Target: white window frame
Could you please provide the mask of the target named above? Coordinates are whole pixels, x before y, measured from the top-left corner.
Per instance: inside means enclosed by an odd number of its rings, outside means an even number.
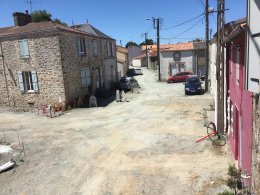
[[[109,42],[107,42],[107,56],[108,56],[112,55],[110,54],[111,50],[110,49]]]
[[[107,42],[107,54],[109,57],[113,57],[114,55],[114,46],[112,42]]]
[[[84,69],[80,69],[81,85],[81,87],[86,87],[91,86],[91,75],[90,68],[82,68]]]
[[[37,72],[35,71],[19,71],[18,74],[18,80],[21,93],[28,92],[39,92],[38,80],[37,76]]]
[[[78,36],[77,40],[78,54],[81,56],[87,55],[86,54],[87,40],[85,38],[79,37]]]

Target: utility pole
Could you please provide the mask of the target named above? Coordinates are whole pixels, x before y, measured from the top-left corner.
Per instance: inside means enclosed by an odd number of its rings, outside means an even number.
[[[217,51],[216,70],[217,90],[217,117],[217,129],[218,131],[223,133],[224,131],[224,47],[223,43],[224,39],[224,35],[225,29],[224,30],[225,24],[224,16],[225,8],[225,0],[218,0],[217,3]]]
[[[148,70],[148,57],[147,44],[147,33],[145,33],[145,39],[146,53],[146,67]]]
[[[206,74],[205,75],[205,92],[209,91],[208,90],[208,77],[209,61],[209,7],[208,0],[206,0],[205,5],[205,15],[206,19],[205,26],[206,30],[205,28],[205,41],[206,45],[205,58],[206,65],[205,70]]]
[[[157,32],[157,57],[158,73],[158,80],[161,81],[161,77],[160,64],[160,20],[159,16],[156,20],[157,26],[156,24]]]

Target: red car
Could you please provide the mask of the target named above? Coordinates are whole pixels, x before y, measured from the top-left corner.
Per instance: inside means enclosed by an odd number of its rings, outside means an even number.
[[[191,75],[193,75],[193,73],[188,71],[182,71],[184,72],[179,72],[175,74],[174,75],[169,77],[167,80],[168,83],[179,82],[185,82],[187,77]]]

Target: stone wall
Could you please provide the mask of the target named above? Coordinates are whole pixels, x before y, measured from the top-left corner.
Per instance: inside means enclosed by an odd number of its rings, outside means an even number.
[[[97,89],[97,77],[99,80],[100,88],[111,88],[111,82],[117,80],[116,56],[109,57],[107,53],[107,42],[112,41],[115,49],[115,41],[111,39],[105,39],[90,35],[62,32],[53,33],[39,33],[36,35],[29,35],[20,37],[4,38],[2,41],[3,54],[4,58],[0,57],[0,106],[10,106],[16,109],[14,110],[28,111],[31,106],[35,108],[42,104],[55,104],[61,101],[64,103],[75,99],[81,96],[85,96],[91,94],[95,94]],[[39,93],[29,92],[21,93],[19,88],[18,71],[37,71]],[[89,68],[91,73],[91,87],[81,86],[81,80],[80,69]],[[23,59],[20,56],[20,49],[18,40],[28,39],[29,58]],[[77,40],[79,37],[87,39],[86,51],[86,55],[79,55],[78,51]],[[98,44],[98,51],[95,57],[93,53],[93,40],[96,40]],[[4,66],[2,65],[4,59]],[[115,78],[112,78],[113,74]]]
[[[254,192],[254,194],[260,194],[260,106],[258,100],[259,102],[259,97],[255,96],[254,100],[253,111],[254,109],[253,116],[253,138],[252,157],[252,192]]]
[[[72,34],[67,33],[63,33],[60,37],[60,43],[62,60],[64,77],[65,85],[65,91],[67,100],[70,101],[80,96],[84,96],[96,93],[97,87],[97,80],[98,74],[97,76],[98,69],[100,72],[100,86],[102,89],[105,85],[107,72],[105,71],[105,67],[104,58],[107,57],[107,49],[106,42],[97,37],[93,36]],[[81,84],[80,70],[85,68],[89,68],[91,73],[91,87],[83,86]],[[77,38],[84,38],[87,44],[86,47],[86,55],[81,55],[78,53]],[[93,40],[96,40],[98,45],[98,54],[94,57],[93,48]]]
[[[29,35],[21,37],[3,38],[2,40],[3,56],[5,57],[0,59],[1,63],[0,70],[0,102],[1,106],[7,106],[10,104],[15,110],[24,111],[28,111],[32,107],[37,107],[42,104],[54,104],[59,102],[59,99],[65,99],[65,94],[61,61],[59,42],[58,34],[43,33],[41,34],[33,35]],[[37,71],[39,91],[38,93],[30,92],[21,93],[20,91],[18,77],[18,71]],[[29,58],[23,59],[20,56],[19,40],[28,39]],[[5,76],[7,81],[5,83]],[[5,72],[3,71],[5,66]],[[6,83],[8,87],[6,89]]]
[[[118,72],[117,65],[116,48],[116,44],[115,40],[101,38],[102,43],[103,47],[102,53],[103,57],[104,70],[104,85],[106,89],[110,89],[113,87],[113,83],[117,82],[118,80]],[[113,56],[108,56],[107,51],[107,44],[108,42],[112,42],[114,50],[113,52]]]

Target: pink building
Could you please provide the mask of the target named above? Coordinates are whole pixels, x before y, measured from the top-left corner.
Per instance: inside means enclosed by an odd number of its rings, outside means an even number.
[[[237,162],[240,169],[241,168],[244,173],[251,175],[252,151],[252,103],[253,105],[252,93],[246,89],[247,70],[245,65],[246,39],[245,32],[246,24],[244,20],[240,20],[232,23],[227,28],[228,35],[225,41],[226,45],[226,95],[227,99],[226,120],[226,128],[228,129],[230,146],[234,158]]]

